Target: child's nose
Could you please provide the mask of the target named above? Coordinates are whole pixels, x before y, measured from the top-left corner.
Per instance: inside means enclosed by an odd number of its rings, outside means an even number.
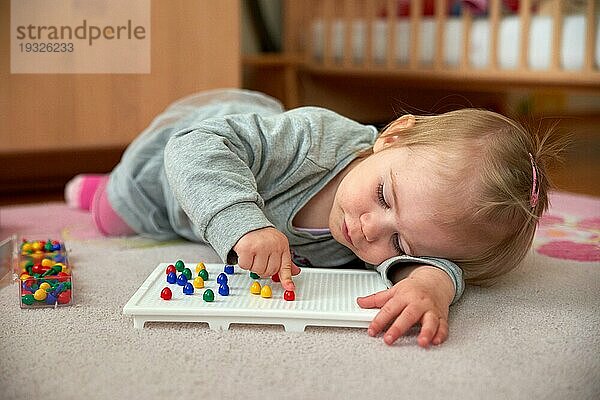
[[[385,235],[387,228],[388,223],[382,218],[375,213],[366,213],[360,216],[361,228],[363,233],[367,241],[371,243],[376,241]]]

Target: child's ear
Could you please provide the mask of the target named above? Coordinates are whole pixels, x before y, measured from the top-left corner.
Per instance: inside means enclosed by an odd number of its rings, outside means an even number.
[[[413,115],[409,114],[405,114],[397,119],[398,120],[394,121],[393,126],[397,129],[404,129],[411,128],[415,123],[415,118]]]
[[[385,148],[399,140],[399,136],[396,134],[390,134],[390,132],[396,133],[401,130],[411,128],[415,123],[415,116],[408,114],[406,114],[396,120],[377,138],[375,143],[373,147],[373,153],[377,152]]]

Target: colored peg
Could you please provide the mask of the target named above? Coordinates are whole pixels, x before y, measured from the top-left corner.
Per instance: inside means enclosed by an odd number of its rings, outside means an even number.
[[[172,297],[172,293],[170,289],[171,288],[166,287],[164,288],[163,288],[161,292],[160,297],[165,300],[170,300]]]
[[[272,296],[272,292],[271,288],[267,285],[263,286],[260,292],[261,297],[265,298],[269,298]]]
[[[214,294],[212,290],[210,289],[206,289],[203,295],[203,300],[207,302],[211,302],[214,301]]]
[[[261,286],[259,282],[258,281],[254,281],[250,288],[250,292],[253,294],[260,294],[261,292]]]
[[[295,292],[293,291],[285,290],[284,293],[284,300],[289,301],[294,301],[295,299]]]
[[[229,275],[233,275],[234,273],[234,267],[235,266],[227,264],[229,265],[225,265],[224,270],[225,273]]]
[[[219,294],[222,296],[228,296],[229,294],[229,288],[227,284],[225,283],[224,283],[220,285],[219,290]]]
[[[186,283],[183,289],[183,293],[186,295],[192,295],[194,292],[194,288],[192,284],[188,282],[189,283]]]
[[[176,261],[175,265],[177,272],[182,272],[184,270],[185,266],[184,262],[181,260],[177,260],[177,263]]]
[[[205,269],[199,271],[198,276],[202,277],[204,281],[207,281],[209,277],[208,271]]]
[[[226,284],[228,283],[228,279],[226,274],[224,273],[220,273],[217,278],[217,280],[216,280],[218,284]]]

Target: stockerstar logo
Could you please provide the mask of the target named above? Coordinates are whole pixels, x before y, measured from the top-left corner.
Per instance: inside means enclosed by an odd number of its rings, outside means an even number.
[[[11,0],[11,73],[150,73],[150,0]]]

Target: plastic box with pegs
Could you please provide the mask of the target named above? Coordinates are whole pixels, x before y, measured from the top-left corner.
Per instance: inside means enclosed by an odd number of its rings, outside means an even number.
[[[19,302],[21,308],[43,308],[73,305],[73,277],[67,251],[63,242],[56,240],[31,240],[23,239],[16,247],[15,280],[18,284]]]
[[[274,277],[257,278],[239,267],[228,276],[229,293],[224,297],[218,290],[219,286],[218,277],[228,267],[222,264],[202,264],[209,277],[203,280],[203,285],[190,294],[185,293],[182,286],[167,276],[175,273],[168,263],[161,263],[149,275],[123,308],[123,314],[132,316],[134,328],[142,329],[146,322],[162,321],[167,322],[206,322],[212,330],[229,329],[231,324],[272,324],[283,325],[286,331],[304,331],[306,326],[334,326],[367,328],[379,309],[363,309],[358,306],[355,298],[384,290],[386,287],[378,272],[370,270],[347,269],[305,268],[294,279],[297,290],[286,295],[281,283]],[[197,269],[197,263],[182,263],[179,268],[181,276],[186,268],[199,274],[204,270]],[[260,294],[262,288],[268,288],[264,297]],[[249,291],[252,286],[259,291]]]

